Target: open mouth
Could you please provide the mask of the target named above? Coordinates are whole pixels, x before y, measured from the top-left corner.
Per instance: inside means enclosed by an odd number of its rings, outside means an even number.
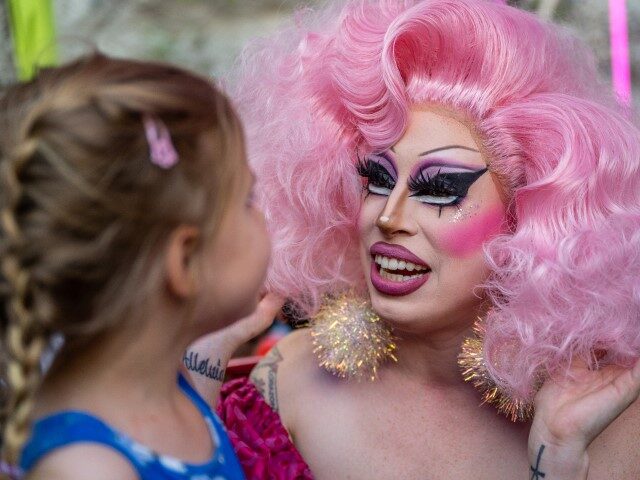
[[[417,290],[428,281],[431,269],[426,262],[405,247],[400,245],[383,242],[377,242],[370,247],[371,263],[370,279],[373,287],[382,294],[394,296],[400,296],[409,294]]]
[[[404,282],[414,280],[424,276],[431,270],[424,265],[420,265],[401,259],[378,254],[373,257],[377,269],[381,277],[396,282]]]

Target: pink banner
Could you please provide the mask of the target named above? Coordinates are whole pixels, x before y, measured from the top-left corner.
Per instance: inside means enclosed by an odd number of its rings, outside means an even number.
[[[614,89],[621,103],[629,107],[632,101],[631,90],[631,75],[629,45],[627,12],[626,5],[626,0],[609,0],[610,28],[611,41],[610,43],[612,63],[612,80]]]

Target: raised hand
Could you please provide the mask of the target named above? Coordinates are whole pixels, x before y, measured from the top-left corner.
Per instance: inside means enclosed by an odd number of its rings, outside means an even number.
[[[529,437],[529,456],[531,464],[528,478],[535,480],[549,479],[558,480],[587,478],[589,462],[587,448],[592,441],[627,408],[638,399],[640,392],[640,361],[632,368],[625,368],[611,365],[595,370],[589,370],[584,362],[574,362],[571,369],[572,379],[558,380],[548,379],[535,397],[536,412]]]
[[[284,299],[272,293],[268,293],[262,298],[254,312],[250,315],[222,329],[204,336],[197,340],[187,348],[184,357],[183,367],[187,372],[192,383],[200,395],[214,408],[217,403],[219,393],[224,377],[225,370],[230,357],[239,346],[255,337],[268,328],[284,304]]]

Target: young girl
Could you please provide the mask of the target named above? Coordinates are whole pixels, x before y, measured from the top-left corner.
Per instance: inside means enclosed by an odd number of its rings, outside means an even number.
[[[3,451],[5,474],[18,474],[16,465],[31,478],[97,479],[232,479],[244,477],[219,420],[179,373],[189,343],[254,311],[268,261],[269,245],[261,213],[253,205],[251,192],[253,179],[245,160],[241,125],[227,99],[207,80],[171,66],[114,59],[96,54],[62,67],[44,71],[33,81],[7,89],[0,101],[1,207],[1,321],[7,367]],[[65,340],[45,376],[41,370],[42,355],[56,334]],[[208,374],[206,369],[191,368],[196,376]]]

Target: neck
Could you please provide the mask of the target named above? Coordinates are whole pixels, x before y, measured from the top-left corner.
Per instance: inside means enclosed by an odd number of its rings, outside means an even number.
[[[464,339],[473,335],[473,326],[475,319],[485,318],[490,306],[487,302],[468,305],[456,312],[449,312],[445,318],[436,318],[424,319],[404,329],[402,325],[395,325],[394,333],[398,339],[397,362],[394,366],[394,370],[403,375],[425,381],[432,385],[451,386],[460,386],[464,383],[458,361]]]
[[[121,322],[123,326],[101,336],[81,349],[63,355],[45,379],[39,400],[38,410],[44,410],[41,414],[64,408],[86,409],[88,405],[106,415],[126,405],[126,409],[133,410],[137,404],[148,409],[166,407],[176,403],[180,394],[175,380],[186,348],[194,339],[194,335],[189,333],[183,322],[176,321],[180,314],[176,312],[169,314],[157,311],[153,313],[147,311],[143,320]]]
[[[458,364],[458,358],[463,340],[472,333],[470,326],[466,325],[457,329],[452,328],[445,331],[433,332],[426,334],[416,334],[396,332],[398,349],[397,354],[398,361],[394,368],[401,374],[418,378],[422,381],[427,381],[431,384],[438,384],[444,386],[455,386],[463,383],[460,368]]]

